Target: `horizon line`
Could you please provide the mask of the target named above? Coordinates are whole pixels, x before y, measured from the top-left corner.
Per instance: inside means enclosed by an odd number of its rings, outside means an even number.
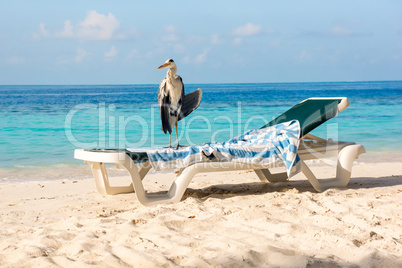
[[[290,82],[220,82],[198,83],[187,83],[184,85],[198,85],[229,84],[291,84],[314,83],[351,83],[374,82],[402,82],[402,80],[350,80],[348,81],[313,81],[305,82],[307,81],[302,82],[298,81]],[[117,84],[112,83],[110,84],[103,84],[101,83],[97,84],[93,84],[87,83],[89,84],[5,84],[1,84],[0,86],[123,86],[146,85],[159,85],[159,83],[141,83],[125,84],[127,83]]]

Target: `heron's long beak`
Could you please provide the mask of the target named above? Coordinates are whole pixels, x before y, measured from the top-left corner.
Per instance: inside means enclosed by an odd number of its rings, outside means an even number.
[[[158,67],[158,69],[160,69],[168,67],[169,64],[168,63],[164,63],[164,64]]]

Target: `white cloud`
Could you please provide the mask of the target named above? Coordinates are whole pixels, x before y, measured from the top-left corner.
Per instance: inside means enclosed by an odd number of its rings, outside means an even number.
[[[342,55],[341,51],[337,50],[336,50],[332,52],[326,56],[329,61],[335,62],[339,62],[341,60],[342,56]]]
[[[59,34],[60,37],[71,38],[75,37],[74,36],[74,27],[69,19],[64,22],[64,28],[62,32],[60,33]]]
[[[173,33],[171,32],[176,32],[177,31],[176,27],[175,27],[172,25],[167,25],[165,26],[164,27],[165,31],[169,32]]]
[[[274,48],[279,47],[281,46],[282,42],[278,40],[275,40],[271,42],[270,45],[270,46]]]
[[[17,56],[13,56],[15,57],[11,57],[7,59],[6,59],[5,63],[9,65],[18,65],[23,64],[25,63],[25,59],[23,57]]]
[[[234,44],[236,45],[240,45],[242,43],[243,39],[239,37],[236,37],[233,41]]]
[[[164,31],[165,30],[167,34],[163,36],[162,37],[162,41],[167,42],[176,42],[178,41],[177,32],[177,28],[171,25],[168,25],[164,27]]]
[[[59,56],[56,60],[56,64],[61,65],[68,65],[76,63],[80,63],[86,60],[90,57],[91,53],[87,52],[87,51],[80,47],[79,46],[76,50],[75,55],[71,56],[72,55],[63,55]]]
[[[369,60],[369,63],[372,64],[376,64],[381,63],[384,59],[385,58],[381,56],[379,57],[373,58]]]
[[[352,31],[351,30],[344,27],[339,26],[335,26],[331,29],[330,33],[331,35],[336,36],[348,36],[352,35]]]
[[[74,58],[74,61],[79,63],[83,61],[87,56],[88,54],[85,50],[81,48],[77,48],[77,53]]]
[[[44,37],[48,36],[48,32],[45,27],[45,24],[44,23],[40,23],[39,27],[40,31],[39,33],[43,36],[46,36]]]
[[[78,25],[77,34],[80,37],[85,39],[100,40],[107,40],[111,39],[115,30],[120,27],[120,23],[115,17],[115,16],[110,13],[106,16],[102,14],[100,14],[95,11],[89,11],[87,15],[86,19]]]
[[[299,55],[295,57],[296,60],[300,62],[304,62],[312,60],[311,59],[311,55],[305,50],[303,50]]]
[[[311,37],[323,37],[325,38],[330,36],[331,37],[348,37],[362,35],[362,33],[357,33],[347,27],[338,25],[334,25],[333,27],[320,31],[314,30],[304,31],[299,34],[302,36]]]
[[[194,35],[184,38],[178,34],[178,30],[175,26],[171,25],[167,25],[163,27],[163,28],[165,32],[163,33],[161,37],[158,38],[160,49],[163,50],[167,47],[169,47],[169,49],[173,49],[174,52],[180,54],[184,54],[186,51],[186,45],[193,43],[198,43],[201,41],[199,37]]]
[[[190,63],[190,58],[188,55],[186,56],[182,59],[182,62],[186,64]]]
[[[233,30],[232,35],[236,36],[235,37],[233,41],[234,46],[235,45],[239,45],[243,42],[243,38],[246,37],[253,36],[258,34],[261,33],[262,28],[260,25],[256,25],[251,23],[246,23],[248,24],[239,27]]]
[[[275,34],[276,32],[276,30],[272,28],[267,28],[263,30],[263,33],[269,35]]]
[[[262,27],[260,25],[256,25],[251,23],[247,23],[246,25],[238,27],[233,31],[233,35],[240,36],[252,36],[257,34],[261,32]]]
[[[138,50],[137,49],[133,49],[129,52],[128,57],[130,59],[135,58],[138,54],[139,56]]]
[[[81,22],[74,26],[70,20],[65,20],[63,30],[55,34],[56,37],[65,38],[74,38],[82,40],[108,40],[116,38],[115,32],[120,27],[120,23],[113,14],[110,13],[107,15],[97,13],[95,10],[87,12],[86,18]]]
[[[124,38],[124,36],[116,36],[116,30],[120,27],[120,23],[113,14],[109,13],[108,15],[99,14],[95,10],[87,12],[87,15],[83,21],[78,23],[74,26],[70,19],[64,22],[64,26],[61,31],[50,33],[45,27],[45,23],[40,23],[39,27],[39,31],[34,33],[32,37],[36,40],[39,40],[44,37],[70,38],[74,39],[85,40],[110,40],[116,38]]]
[[[33,36],[34,40],[40,40],[42,38],[48,37],[49,35],[49,33],[45,26],[45,22],[44,24],[43,22],[39,24],[39,31],[34,33],[33,32]]]
[[[208,52],[207,50],[204,50],[203,53],[200,54],[196,56],[195,61],[197,63],[201,63],[205,62]]]
[[[113,58],[117,56],[118,52],[118,51],[115,46],[112,46],[110,50],[104,53],[104,56],[105,60],[109,61],[113,59]]]
[[[212,45],[218,45],[224,42],[222,41],[221,37],[217,34],[213,34],[212,36],[211,34],[210,41]]]
[[[195,64],[200,64],[204,63],[207,59],[208,54],[210,50],[210,49],[206,48],[208,49],[204,49],[203,52],[195,56],[196,57],[187,55],[182,58],[182,62],[186,64],[197,63]]]

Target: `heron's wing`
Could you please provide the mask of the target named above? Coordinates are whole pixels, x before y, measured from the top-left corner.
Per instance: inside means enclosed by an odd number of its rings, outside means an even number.
[[[172,128],[170,124],[169,116],[170,98],[169,92],[167,91],[166,86],[167,78],[163,79],[160,85],[158,93],[158,102],[160,110],[160,114],[162,123],[162,129],[165,134],[168,132],[170,133],[172,132]]]
[[[198,89],[184,96],[181,109],[181,112],[178,119],[179,121],[187,116],[198,107],[201,101],[202,96],[202,92],[201,88],[198,88]]]
[[[185,91],[184,84],[181,77],[179,76],[182,86],[181,98],[182,102],[185,95]]]
[[[178,106],[180,107],[180,113],[179,113],[177,121],[179,121],[182,113],[183,101],[184,101],[185,91],[184,84],[181,77],[179,76],[177,76],[180,80],[182,88],[181,91],[181,95],[178,102]]]

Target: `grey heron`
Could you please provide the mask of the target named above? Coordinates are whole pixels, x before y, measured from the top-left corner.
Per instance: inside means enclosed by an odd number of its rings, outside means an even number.
[[[158,67],[158,69],[169,68],[165,77],[160,84],[158,94],[158,102],[160,110],[160,114],[162,123],[162,129],[165,134],[169,133],[169,144],[168,148],[172,148],[171,143],[171,134],[174,126],[176,129],[176,140],[177,142],[176,149],[180,148],[178,137],[177,123],[197,108],[201,100],[202,94],[202,90],[198,89],[185,96],[184,85],[182,79],[177,73],[177,67],[173,59],[168,59],[165,63]]]
[[[158,102],[161,114],[162,125],[162,129],[165,134],[169,131],[169,148],[172,148],[171,143],[171,133],[174,126],[176,129],[176,140],[177,142],[176,149],[180,148],[178,137],[177,122],[178,124],[179,115],[181,112],[182,104],[184,97],[184,85],[180,76],[176,74],[177,70],[177,67],[173,59],[168,59],[164,64],[158,67],[158,69],[169,68],[166,76],[161,82],[159,87],[158,98]]]

